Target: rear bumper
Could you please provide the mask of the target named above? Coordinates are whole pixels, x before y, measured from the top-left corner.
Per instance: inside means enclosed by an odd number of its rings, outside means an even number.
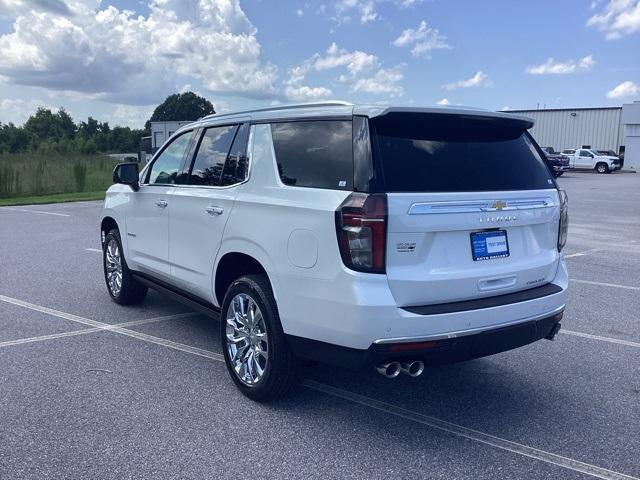
[[[288,336],[289,345],[297,355],[318,362],[351,369],[359,369],[394,360],[422,360],[428,365],[439,365],[459,362],[490,355],[527,345],[550,335],[562,318],[563,310],[553,314],[496,328],[482,329],[471,332],[460,332],[449,334],[448,338],[434,337],[423,337],[412,339],[393,339],[375,343],[365,350],[355,349],[293,336]]]

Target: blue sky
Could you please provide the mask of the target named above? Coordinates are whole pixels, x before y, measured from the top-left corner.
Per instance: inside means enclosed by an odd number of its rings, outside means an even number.
[[[113,123],[140,127],[156,105],[172,92],[192,90],[210,99],[219,112],[282,103],[334,99],[357,102],[426,105],[445,102],[493,109],[616,105],[640,99],[640,0],[485,1],[459,0],[337,0],[333,1],[201,0],[100,1],[96,0],[0,0],[0,122],[22,123],[37,106],[65,107],[77,121],[90,116]]]

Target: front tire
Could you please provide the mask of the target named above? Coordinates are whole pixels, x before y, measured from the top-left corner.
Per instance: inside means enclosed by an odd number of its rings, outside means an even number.
[[[607,164],[602,162],[601,162],[596,165],[595,169],[598,173],[603,174],[609,173],[609,168]]]
[[[113,228],[106,236],[103,246],[103,261],[104,275],[108,291],[113,301],[119,304],[126,305],[136,304],[142,302],[146,296],[148,288],[136,281],[128,267],[124,257],[119,231]]]
[[[240,278],[232,283],[225,296],[221,312],[220,332],[225,362],[230,376],[241,392],[250,399],[257,401],[266,401],[285,396],[298,385],[302,377],[302,366],[300,360],[295,357],[288,346],[280,321],[276,303],[268,279],[263,275],[248,275]]]
[[[555,177],[557,178],[562,176],[564,172],[556,172]]]

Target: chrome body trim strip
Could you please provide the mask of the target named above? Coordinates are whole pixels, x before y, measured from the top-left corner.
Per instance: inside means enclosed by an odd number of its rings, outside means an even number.
[[[442,214],[457,213],[471,213],[494,212],[524,210],[555,207],[556,204],[551,197],[537,197],[533,198],[513,199],[500,200],[462,201],[427,202],[413,203],[408,210],[408,215]]]
[[[386,338],[375,340],[373,343],[377,345],[395,343],[407,343],[429,341],[433,341],[456,338],[483,333],[484,332],[511,326],[530,321],[538,320],[556,315],[563,312],[566,305],[563,305],[550,312],[508,322],[488,326],[465,330],[445,333],[440,334],[405,337]]]

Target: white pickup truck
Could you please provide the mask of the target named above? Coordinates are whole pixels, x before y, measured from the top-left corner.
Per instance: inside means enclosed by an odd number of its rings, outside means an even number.
[[[597,151],[589,149],[564,149],[561,153],[569,158],[569,165],[571,169],[590,169],[602,174],[609,173],[621,168],[621,161],[617,156],[603,155],[599,154]]]

